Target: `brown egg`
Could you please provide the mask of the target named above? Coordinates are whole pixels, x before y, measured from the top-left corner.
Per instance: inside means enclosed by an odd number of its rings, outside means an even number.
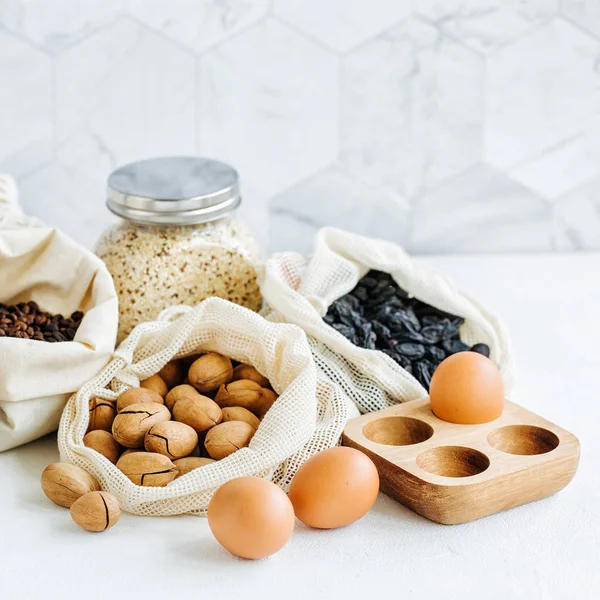
[[[437,417],[448,422],[463,424],[477,424],[489,422],[501,416],[504,405],[504,389],[501,375],[495,364],[488,358],[478,353],[467,351],[449,356],[438,366],[433,375],[430,386],[430,398],[432,410]]]
[[[347,525],[359,519],[367,513],[376,500],[379,489],[379,477],[376,467],[366,455],[355,449],[344,447],[333,447],[310,458],[297,472],[291,483],[289,494],[296,516],[305,524],[314,528],[331,529]]]
[[[218,489],[208,505],[208,522],[213,535],[222,546],[234,555],[249,559],[259,559],[274,554],[286,544],[293,532],[295,520],[292,504],[284,492],[272,482],[255,477],[243,477],[229,481]]]

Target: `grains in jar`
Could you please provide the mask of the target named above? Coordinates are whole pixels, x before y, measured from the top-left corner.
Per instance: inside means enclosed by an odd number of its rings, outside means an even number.
[[[217,161],[187,157],[175,157],[144,161],[123,167],[114,172],[109,179],[108,208],[125,219],[104,233],[96,247],[96,252],[104,261],[113,277],[119,300],[119,341],[125,338],[138,323],[155,319],[162,309],[179,304],[193,305],[210,296],[217,296],[258,311],[262,303],[256,271],[259,260],[258,246],[244,223],[235,219],[234,212],[240,202],[237,174],[232,168]]]

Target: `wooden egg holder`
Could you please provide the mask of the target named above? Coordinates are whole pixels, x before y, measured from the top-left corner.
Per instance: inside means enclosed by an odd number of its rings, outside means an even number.
[[[549,496],[564,488],[573,478],[579,462],[579,442],[575,436],[514,403],[507,402],[501,417],[492,422],[479,425],[458,425],[438,419],[431,410],[428,399],[410,402],[361,416],[348,422],[343,433],[343,444],[361,450],[373,460],[379,472],[381,490],[426,518],[444,524],[456,524],[470,521]]]

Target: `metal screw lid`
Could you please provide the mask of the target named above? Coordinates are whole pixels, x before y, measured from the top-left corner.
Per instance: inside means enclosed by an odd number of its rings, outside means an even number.
[[[221,218],[238,207],[241,202],[238,172],[230,166],[220,161],[198,157],[177,156],[154,158],[128,164],[113,171],[108,179],[107,206],[114,214],[136,223],[156,225],[186,225],[207,222]]]

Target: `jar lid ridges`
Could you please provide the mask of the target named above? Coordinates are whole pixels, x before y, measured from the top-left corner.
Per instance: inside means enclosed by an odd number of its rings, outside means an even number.
[[[108,179],[107,206],[115,214],[128,220],[143,224],[164,225],[186,225],[212,221],[221,218],[237,208],[241,201],[239,186],[239,177],[237,171],[225,163],[216,160],[199,157],[185,156],[173,156],[148,159],[124,165],[112,172]]]

